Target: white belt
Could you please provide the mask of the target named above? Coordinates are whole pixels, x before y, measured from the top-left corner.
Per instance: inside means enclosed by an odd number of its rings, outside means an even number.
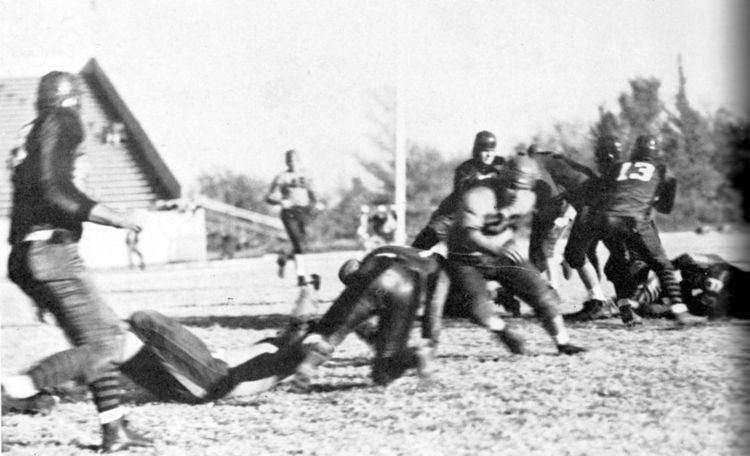
[[[40,230],[29,233],[23,238],[22,242],[37,241],[43,241],[50,240],[54,235],[56,230],[52,229],[47,229],[45,230]]]

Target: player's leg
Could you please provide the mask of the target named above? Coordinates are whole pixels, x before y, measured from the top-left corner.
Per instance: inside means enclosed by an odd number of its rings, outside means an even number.
[[[662,245],[656,228],[651,221],[639,221],[632,220],[633,229],[626,239],[626,245],[643,259],[657,275],[665,296],[669,299],[670,309],[674,315],[677,324],[681,326],[693,324],[702,323],[703,319],[690,315],[687,308],[682,299],[681,289],[675,275],[675,270]]]
[[[149,445],[150,441],[126,429],[124,410],[120,405],[121,393],[117,369],[122,361],[122,351],[125,331],[119,318],[103,301],[88,277],[77,251],[77,245],[63,232],[58,238],[48,241],[26,243],[15,251],[15,257],[11,260],[12,278],[26,277],[18,283],[32,298],[44,304],[55,317],[74,348],[57,353],[40,361],[28,371],[28,376],[36,388],[40,390],[53,387],[66,381],[78,379],[89,385],[102,424],[104,449],[119,447]]]
[[[462,259],[449,257],[445,267],[450,278],[451,288],[446,309],[451,307],[450,301],[462,303],[471,320],[477,324],[486,328],[514,354],[525,354],[525,348],[523,339],[518,333],[508,326],[506,322],[497,315],[491,295],[487,287],[487,280],[478,265],[464,263]]]
[[[317,367],[328,360],[337,346],[341,344],[345,338],[359,326],[367,321],[375,312],[378,307],[379,297],[375,286],[371,287],[373,279],[364,279],[347,286],[317,323],[314,331],[309,334],[302,342],[307,355],[297,368],[293,381],[296,387],[301,390],[306,390],[309,386]]]
[[[598,271],[588,259],[588,255],[593,246],[597,245],[601,236],[602,227],[598,225],[600,221],[591,215],[589,209],[585,208],[577,214],[574,220],[564,252],[564,258],[567,264],[578,272],[579,276],[587,291],[588,297],[580,311],[565,316],[572,321],[588,321],[611,316],[607,311],[607,300],[600,282]]]
[[[492,277],[500,282],[506,288],[533,308],[542,325],[556,344],[559,352],[565,354],[572,354],[581,352],[586,350],[570,343],[570,338],[564,323],[563,318],[559,313],[560,299],[558,294],[549,284],[545,282],[541,275],[531,263],[523,258],[513,245],[509,245],[500,257],[497,265],[493,268]]]
[[[161,397],[174,399],[176,397],[186,402],[195,403],[210,400],[221,395],[221,387],[226,386],[229,368],[226,362],[213,356],[205,343],[178,322],[155,311],[148,310],[133,313],[128,320],[131,330],[145,345],[144,350],[155,354],[162,364],[163,368],[175,379],[180,387],[175,391],[163,384],[150,384],[147,377],[143,378],[144,370],[139,368],[138,363],[132,360],[122,366],[121,370],[137,383]]]

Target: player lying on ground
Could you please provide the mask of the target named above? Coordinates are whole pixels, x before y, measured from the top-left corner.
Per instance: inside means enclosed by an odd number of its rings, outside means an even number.
[[[442,267],[443,258],[436,254],[408,247],[394,246],[383,246],[372,251],[359,262],[355,260],[346,261],[338,274],[346,287],[329,309],[315,325],[315,329],[303,341],[307,351],[307,356],[297,369],[294,381],[298,388],[303,390],[308,388],[317,367],[330,358],[333,352],[351,332],[363,327],[372,316],[378,317],[377,329],[365,338],[371,341],[375,351],[375,357],[372,368],[372,379],[376,384],[386,385],[399,377],[409,368],[417,368],[421,376],[428,375],[428,364],[434,355],[438,343],[442,308],[448,288],[448,279]],[[421,344],[413,349],[406,345],[419,308],[424,308]]]
[[[155,311],[139,311],[132,314],[126,322],[128,327],[121,358],[118,362],[120,372],[161,400],[194,404],[205,403],[229,396],[251,395],[268,390],[293,373],[305,356],[300,342],[304,334],[304,327],[299,327],[285,332],[278,337],[263,339],[245,350],[236,351],[223,355],[224,360],[212,354],[204,342],[176,321]],[[55,403],[48,392],[22,399],[3,398],[3,412],[47,413]],[[84,371],[73,376],[73,380],[82,378]]]
[[[746,319],[750,318],[750,272],[740,269],[714,254],[691,254],[685,253],[671,260],[681,277],[680,286],[683,299],[691,314],[716,319],[728,317]],[[617,280],[613,278],[613,283],[621,282],[623,286],[636,286],[634,310],[638,316],[648,318],[673,318],[672,313],[668,305],[663,304],[665,296],[655,273],[641,259],[633,258],[629,269]]]
[[[532,307],[546,330],[554,341],[560,353],[569,354],[584,352],[583,348],[570,344],[569,337],[562,318],[558,313],[560,302],[559,295],[543,278],[539,272],[519,251],[514,241],[515,233],[521,223],[533,209],[535,198],[532,189],[538,175],[538,165],[529,157],[519,156],[506,165],[502,178],[486,179],[477,183],[462,194],[457,218],[448,236],[448,260],[446,265],[451,281],[451,292],[446,308],[457,303],[466,307],[473,321],[491,331],[512,353],[521,354],[525,353],[523,338],[510,328],[496,313],[487,288],[487,280],[494,280]]]

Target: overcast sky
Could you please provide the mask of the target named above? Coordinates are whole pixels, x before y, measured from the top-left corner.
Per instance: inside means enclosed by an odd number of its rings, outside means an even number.
[[[468,156],[475,132],[484,129],[494,131],[505,149],[558,121],[594,121],[600,103],[616,110],[618,94],[628,89],[628,80],[637,76],[655,76],[662,81],[662,98],[671,102],[677,86],[677,54],[682,54],[691,102],[702,111],[713,111],[722,106],[744,115],[737,61],[745,55],[737,24],[741,0],[504,0],[423,0],[403,1],[404,29],[397,28],[396,0],[363,2],[318,0],[289,1],[89,0],[20,1],[0,0],[0,76],[40,76],[53,68],[79,72],[89,57],[96,57],[184,187],[190,188],[200,171],[229,168],[269,180],[283,168],[283,151],[296,147],[325,190],[347,182],[352,173],[358,173],[354,155],[374,152],[369,136],[377,130],[372,119],[382,113],[375,99],[391,94],[396,81],[398,54],[402,52],[408,139],[436,147],[448,155]]]

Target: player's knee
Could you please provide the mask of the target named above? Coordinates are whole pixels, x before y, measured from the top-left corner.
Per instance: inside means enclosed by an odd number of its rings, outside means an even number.
[[[528,297],[528,304],[532,307],[539,318],[543,320],[551,319],[559,315],[560,297],[554,289],[545,284],[543,288],[538,289],[535,293]]]
[[[576,250],[566,248],[564,252],[564,259],[571,268],[575,269],[579,269],[584,266],[586,259],[586,255],[583,249],[579,252]]]

